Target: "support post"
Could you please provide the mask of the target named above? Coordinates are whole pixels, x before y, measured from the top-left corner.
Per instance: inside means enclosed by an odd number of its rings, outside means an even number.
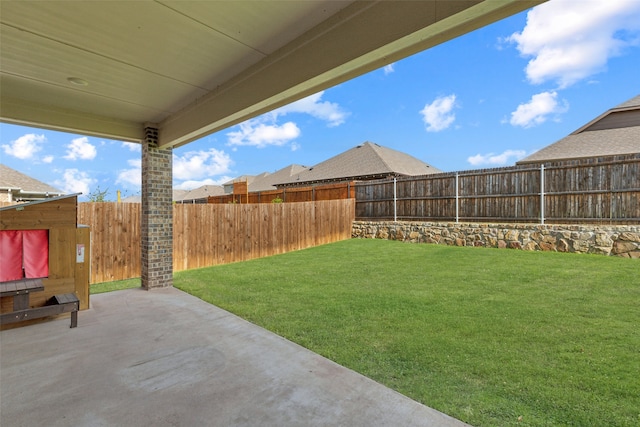
[[[142,192],[141,239],[141,284],[144,289],[171,287],[173,283],[173,216],[172,193],[172,148],[164,149],[158,148],[158,128],[153,126],[146,126],[145,131],[145,139],[142,144]]]
[[[397,179],[398,178],[394,177],[394,185],[393,189],[394,199],[394,222],[397,222]]]
[[[541,164],[541,168],[540,169],[541,173],[540,182],[540,210],[541,224],[545,224],[545,214],[544,216],[545,208],[545,192],[544,171],[544,164]]]
[[[455,180],[455,222],[458,223],[459,221],[459,175],[456,171]]]

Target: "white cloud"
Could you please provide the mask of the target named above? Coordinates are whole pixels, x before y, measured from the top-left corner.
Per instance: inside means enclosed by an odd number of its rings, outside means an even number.
[[[386,65],[383,69],[385,75],[387,75],[392,73],[395,71],[394,67],[395,63],[391,63],[391,64]]]
[[[516,32],[505,40],[516,44],[517,48],[524,57],[532,57],[526,68],[527,79],[534,85],[554,80],[562,89],[606,69],[607,61],[612,57],[620,55],[630,46],[638,45],[640,32],[640,2],[636,0],[581,1],[563,0],[552,0],[534,8],[528,12],[526,25],[522,32]]]
[[[527,128],[544,123],[550,115],[556,115],[568,111],[568,103],[563,100],[562,106],[558,101],[558,96],[556,91],[551,92],[544,92],[534,95],[528,103],[520,104],[515,111],[511,113],[510,125]]]
[[[88,137],[78,137],[80,138],[73,139],[70,144],[67,145],[67,154],[63,157],[68,160],[76,160],[80,159],[85,160],[91,160],[95,158],[97,154],[96,147],[90,143]]]
[[[490,165],[495,166],[504,165],[510,163],[510,159],[514,159],[514,162],[520,160],[526,156],[526,151],[522,150],[507,150],[500,154],[491,153],[485,154],[478,154],[474,156],[468,157],[467,161],[472,165],[476,166],[485,165]]]
[[[227,133],[228,139],[228,145],[235,146],[254,146],[259,148],[263,148],[267,146],[282,146],[295,139],[302,133],[296,124],[292,122],[287,122],[281,125],[275,124],[269,124],[265,122],[266,117],[261,117],[246,121],[238,125],[239,130]]]
[[[49,164],[53,162],[54,158],[54,156],[52,155],[48,155],[42,158],[42,162],[45,163]]]
[[[281,124],[277,123],[279,118],[288,114],[306,114],[326,122],[329,127],[339,126],[344,123],[349,114],[336,103],[321,100],[324,90],[317,93],[282,107],[258,117],[244,122],[235,127],[233,131],[227,133],[227,145],[232,147],[243,146],[251,146],[262,148],[269,146],[283,146],[291,143],[292,151],[298,150],[299,144],[292,142],[301,135],[301,131],[295,122],[291,121]]]
[[[90,191],[90,188],[97,180],[90,178],[88,174],[77,169],[65,169],[62,180],[58,180],[54,183],[64,192],[69,193],[81,193],[85,196],[89,195]]]
[[[193,151],[187,152],[180,156],[174,154],[173,159],[173,178],[179,180],[196,180],[202,178],[208,178],[226,173],[230,171],[230,167],[233,163],[229,155],[222,151],[212,148],[207,151]]]
[[[47,141],[45,135],[27,134],[20,137],[8,144],[3,144],[2,147],[5,153],[20,159],[32,159],[36,153],[42,149],[41,145]]]
[[[173,177],[177,180],[185,180],[173,187],[179,189],[191,189],[199,187],[203,185],[218,185],[231,179],[231,178],[225,175],[215,179],[210,177],[229,172],[229,168],[233,162],[227,154],[223,152],[212,148],[207,151],[191,151],[186,153],[181,156],[173,154]],[[130,168],[120,171],[115,182],[116,184],[129,185],[137,188],[141,187],[141,159],[132,159],[128,161]]]
[[[129,151],[136,152],[141,152],[141,144],[137,143],[133,143],[121,141],[121,145],[123,148],[127,148]]]
[[[277,109],[268,114],[272,115],[274,120],[281,115],[285,115],[289,113],[303,113],[308,114],[316,118],[327,122],[328,127],[334,127],[343,124],[349,114],[341,108],[338,104],[327,101],[320,101],[325,92],[323,91],[317,93],[287,105]]]
[[[115,183],[118,184],[131,185],[135,187],[141,187],[141,159],[131,159],[126,162],[131,168],[119,171]]]
[[[456,97],[455,93],[450,95],[436,98],[431,104],[426,104],[425,106],[420,112],[426,125],[426,130],[430,132],[437,132],[447,129],[455,120],[455,115],[452,111],[456,106]]]

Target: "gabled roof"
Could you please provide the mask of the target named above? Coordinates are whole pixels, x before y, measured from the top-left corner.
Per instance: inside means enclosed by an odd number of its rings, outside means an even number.
[[[183,200],[186,195],[193,190],[173,189],[172,190],[172,200],[175,201],[179,201]]]
[[[217,185],[205,185],[187,192],[178,200],[174,195],[174,200],[190,201],[193,200],[205,199],[210,196],[217,196],[225,194],[223,186]],[[176,189],[173,193],[175,194]]]
[[[23,193],[36,194],[40,194],[61,195],[65,193],[47,184],[28,176],[0,163],[0,188],[4,189],[19,190]]]
[[[276,190],[276,186],[275,185],[281,182],[289,180],[296,175],[308,169],[306,166],[292,164],[273,173],[269,174],[264,174],[257,176],[253,182],[249,184],[249,192]]]
[[[593,157],[604,157],[640,153],[640,94],[612,108],[586,124],[569,135],[521,160],[517,164],[535,163]]]
[[[626,127],[628,128],[610,129],[580,133],[576,135],[572,134],[560,140],[517,162],[517,164],[538,163],[549,161],[567,160],[571,159],[595,157],[603,157],[628,154],[640,153],[640,127]]]
[[[617,111],[631,108],[635,109],[640,107],[640,95],[638,95],[622,103],[615,107],[611,110],[609,111]]]
[[[258,175],[242,175],[225,182],[222,185],[226,193],[229,193],[233,191],[233,184],[237,182],[244,182],[246,181],[249,186],[255,179],[259,179],[269,174],[268,172],[264,172]]]
[[[277,184],[284,185],[345,180],[369,179],[392,176],[411,176],[438,173],[442,171],[410,155],[370,142],[359,145],[295,175],[290,178]]]
[[[584,132],[605,129],[628,127],[640,126],[640,95],[639,95],[612,108],[591,121],[572,133],[572,135],[578,134]]]
[[[245,181],[250,184],[252,182],[259,176],[263,176],[269,173],[265,172],[264,172],[259,175],[242,175],[225,182],[221,185],[226,186],[231,185],[237,182],[245,182]]]
[[[172,189],[172,200],[175,201],[181,201],[189,192],[189,190],[176,189]],[[129,196],[123,199],[122,198],[122,203],[141,203],[141,197],[140,195],[137,195],[133,196]]]

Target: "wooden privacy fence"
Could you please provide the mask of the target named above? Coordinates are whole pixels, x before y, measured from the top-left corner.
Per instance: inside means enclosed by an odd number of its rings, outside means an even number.
[[[140,277],[141,273],[141,203],[84,202],[78,204],[78,223],[90,226],[91,242],[91,266],[90,283],[96,283]]]
[[[525,165],[512,167],[469,171],[361,182],[356,183],[356,220],[416,220],[494,222],[563,223],[632,224],[640,222],[640,154],[602,159],[596,159],[541,165]]]
[[[173,231],[173,259],[174,271],[178,271],[258,258],[350,238],[355,206],[353,199],[301,203],[277,204],[174,204]],[[78,223],[89,225],[91,229],[92,251],[90,283],[96,283],[140,277],[140,219],[141,205],[137,203],[80,203],[78,207]]]
[[[355,198],[354,182],[343,182],[341,183],[331,184],[319,186],[297,187],[257,192],[235,191],[235,183],[234,186],[234,194],[230,194],[219,196],[210,196],[207,203],[238,203],[242,204],[249,203],[272,203],[274,199],[284,203],[295,202],[303,202],[329,200]]]

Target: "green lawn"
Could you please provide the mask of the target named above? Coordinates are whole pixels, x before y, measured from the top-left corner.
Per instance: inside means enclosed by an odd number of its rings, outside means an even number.
[[[90,294],[98,294],[106,292],[110,292],[116,290],[120,290],[139,287],[141,286],[140,278],[129,279],[120,281],[99,283],[93,284],[90,285]]]
[[[432,407],[476,426],[577,426],[640,426],[640,261],[600,256],[411,244],[378,240],[350,240],[291,253],[250,261],[176,273],[173,285],[230,311]]]

